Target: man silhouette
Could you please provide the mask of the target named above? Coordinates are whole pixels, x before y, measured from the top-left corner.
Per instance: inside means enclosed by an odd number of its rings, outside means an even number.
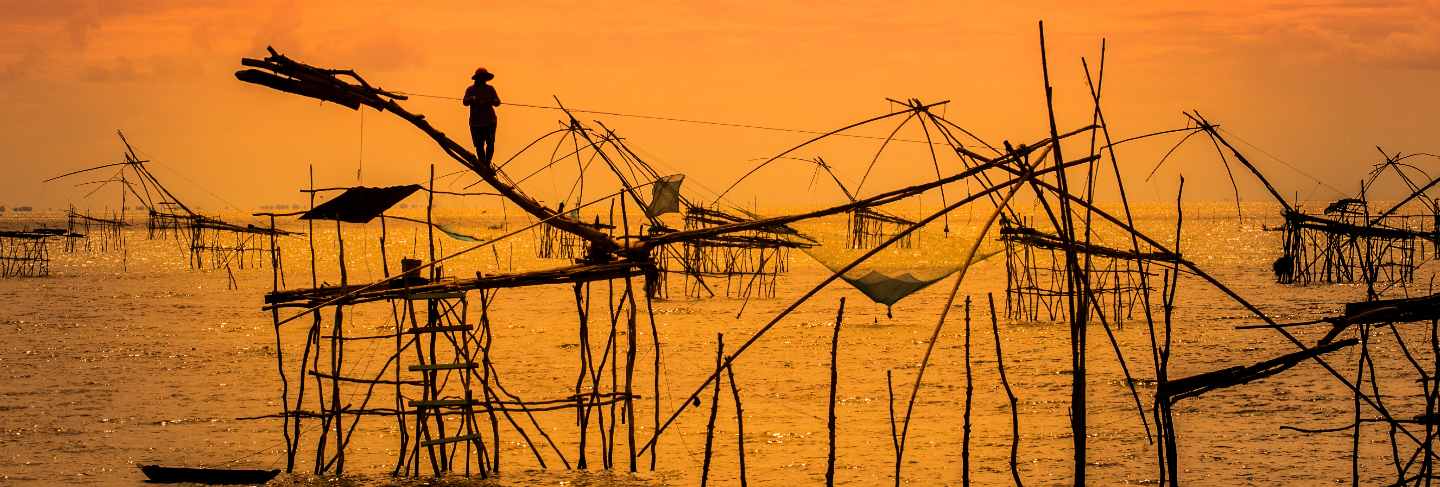
[[[501,103],[497,93],[493,86],[486,83],[495,76],[482,67],[477,69],[472,77],[474,83],[468,87],[462,100],[463,105],[470,107],[470,114],[469,121],[472,138],[477,157],[487,164],[491,162],[494,152],[494,143],[498,121],[494,108]]]

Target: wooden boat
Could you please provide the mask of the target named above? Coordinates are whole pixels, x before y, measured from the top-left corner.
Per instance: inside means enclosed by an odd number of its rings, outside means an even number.
[[[211,485],[264,484],[279,474],[279,470],[237,469],[170,467],[156,465],[141,465],[140,469],[149,479],[148,483],[194,483]]]

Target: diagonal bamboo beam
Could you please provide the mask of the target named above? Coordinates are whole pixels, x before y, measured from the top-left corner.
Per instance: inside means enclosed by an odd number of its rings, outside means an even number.
[[[263,59],[243,58],[241,64],[250,68],[235,72],[237,80],[281,91],[335,103],[356,110],[363,106],[389,112],[410,123],[433,140],[450,157],[474,172],[506,198],[536,218],[590,242],[590,261],[608,261],[620,247],[618,243],[600,230],[552,210],[524,193],[517,187],[503,180],[503,174],[488,161],[482,161],[472,152],[430,124],[423,115],[408,111],[397,101],[406,100],[406,96],[373,87],[354,71],[319,68],[289,58],[276,52],[273,48],[267,48],[269,55]],[[354,83],[340,78],[351,78]]]

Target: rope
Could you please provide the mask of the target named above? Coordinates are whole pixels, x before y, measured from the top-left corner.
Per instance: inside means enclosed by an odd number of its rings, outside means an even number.
[[[1332,186],[1318,178],[1300,169],[1294,165],[1272,154],[1260,147],[1251,143],[1233,132],[1219,128],[1228,136],[1261,153],[1269,157],[1273,160],[1297,173],[1313,180],[1320,186],[1324,186],[1342,196],[1347,196],[1347,193]]]
[[[683,118],[668,116],[617,112],[612,111],[565,108],[554,106],[507,102],[501,102],[505,106],[509,106],[536,109],[551,110],[621,117],[716,126],[816,135],[828,134],[830,132],[768,126],[749,123],[706,120]],[[407,92],[394,92],[400,95],[428,98],[454,100],[458,101],[463,99],[457,97]],[[886,137],[838,133],[835,136],[875,140],[886,140]],[[895,138],[890,140],[898,142],[916,143],[938,145],[937,143],[916,139]]]
[[[210,190],[177,169],[169,167],[166,164],[154,161],[151,155],[142,150],[132,148],[136,153],[141,155],[147,160],[146,163],[153,164],[161,169],[165,169],[185,180],[189,182],[196,187],[198,187],[212,197],[236,211],[241,211],[239,207]]]

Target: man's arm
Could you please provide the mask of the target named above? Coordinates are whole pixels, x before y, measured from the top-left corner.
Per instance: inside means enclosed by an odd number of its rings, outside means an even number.
[[[464,95],[462,99],[462,106],[470,106],[474,99],[473,88],[467,88]]]
[[[492,86],[490,89],[492,96],[492,106],[499,107],[501,103],[498,93]]]

